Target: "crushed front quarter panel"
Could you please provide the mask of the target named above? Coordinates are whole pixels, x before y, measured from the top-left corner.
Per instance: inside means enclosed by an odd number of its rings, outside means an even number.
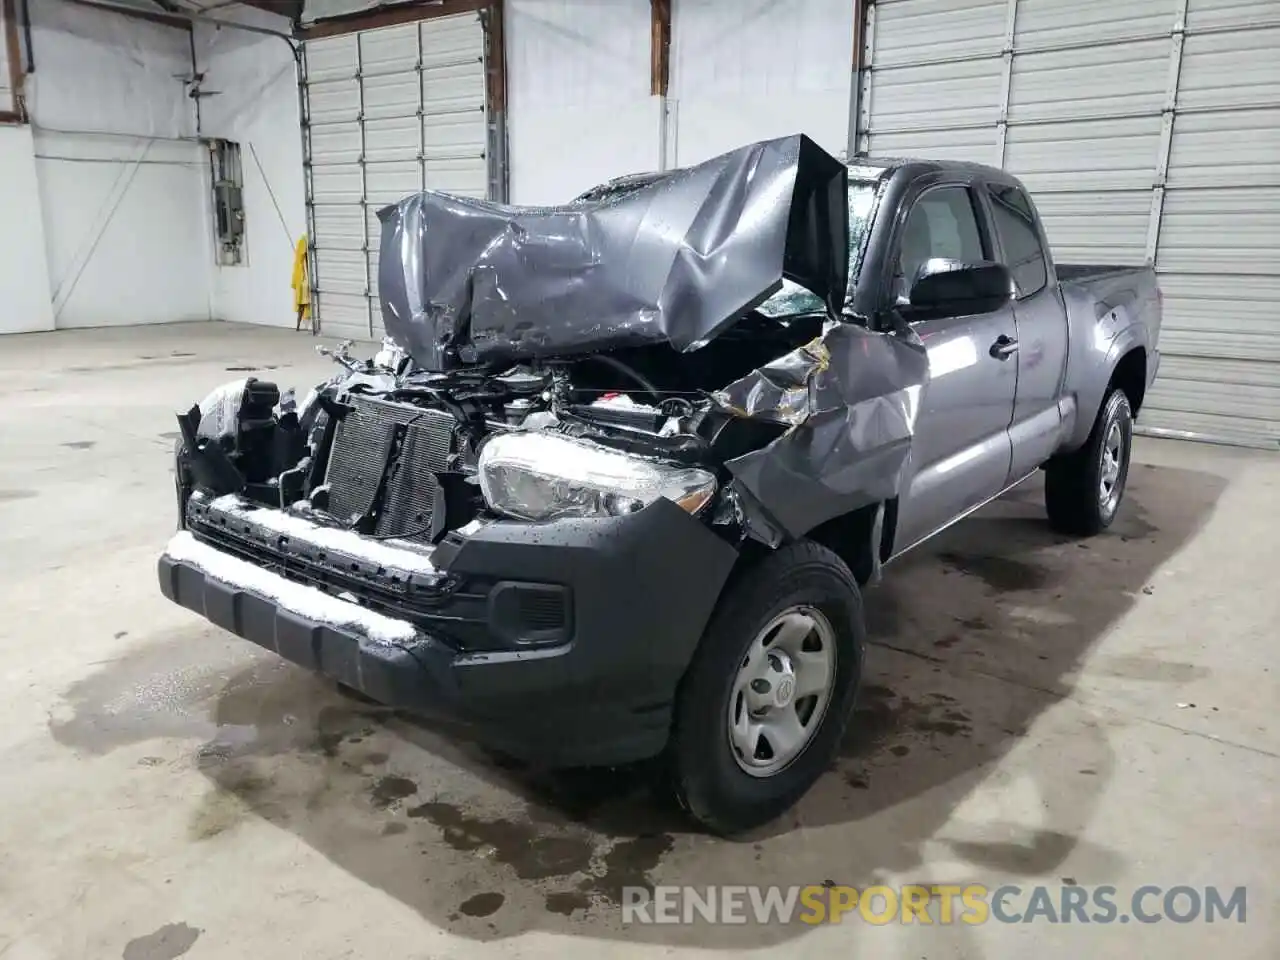
[[[765,447],[726,462],[727,468],[773,522],[793,537],[801,537],[820,523],[869,504],[897,497],[908,464],[921,395],[930,374],[924,345],[911,332],[877,333],[852,323],[831,323],[820,337],[714,393],[713,402],[734,415],[785,424],[789,429]]]
[[[515,207],[428,190],[379,211],[382,228],[379,280],[385,329],[426,370],[444,370],[463,365],[569,355],[665,341],[679,351],[696,350],[777,290],[786,278],[817,294],[834,317],[839,314],[846,290],[848,217],[846,167],[802,134],[749,145],[606,198],[540,208]]]

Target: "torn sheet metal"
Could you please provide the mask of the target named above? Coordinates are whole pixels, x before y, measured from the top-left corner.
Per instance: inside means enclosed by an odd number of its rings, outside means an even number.
[[[713,401],[733,414],[788,425],[788,430],[763,448],[725,463],[746,492],[792,537],[802,536],[820,523],[863,506],[897,496],[909,461],[913,431],[930,368],[923,344],[912,333],[876,333],[851,323],[832,323],[820,337],[714,393]]]
[[[380,211],[382,234],[379,280],[385,329],[426,370],[443,370],[470,363],[501,362],[664,342],[683,352],[699,348],[790,280],[816,294],[836,317],[845,296],[848,250],[847,174],[845,166],[802,135],[747,146],[610,197],[545,208],[520,208],[435,192],[421,193]]]

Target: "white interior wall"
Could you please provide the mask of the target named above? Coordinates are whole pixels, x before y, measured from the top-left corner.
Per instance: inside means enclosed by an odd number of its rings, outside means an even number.
[[[644,0],[506,0],[504,28],[506,40],[509,197],[516,204],[563,203],[585,189],[619,174],[660,169],[662,116],[661,99],[650,95],[650,5]]]
[[[35,164],[33,140],[29,126],[0,125],[0,333],[15,333],[54,329]]]
[[[285,41],[274,37],[200,24],[195,28],[197,63],[205,75],[204,88],[217,93],[202,100],[201,134],[238,141],[241,147],[246,238],[244,262],[234,266],[217,266],[211,258],[213,316],[223,320],[289,327],[295,323],[291,279],[295,241],[306,231],[305,195],[295,61]],[[288,19],[258,10],[219,11],[220,17],[288,32]]]
[[[201,134],[240,141],[245,183],[247,263],[217,268],[213,256],[206,153],[188,139],[195,134],[194,108],[180,77],[191,69],[188,33],[50,0],[33,6],[37,72],[30,89],[37,130],[36,153],[54,311],[59,327],[211,317],[284,326],[293,323],[290,279],[293,243],[305,229],[304,185],[292,56],[275,38],[198,26],[194,35],[197,60],[205,76]],[[516,203],[559,202],[609,177],[663,166],[692,163],[754,139],[805,131],[834,154],[843,151],[847,137],[853,5],[845,0],[751,0],[674,0],[671,96],[665,136],[662,100],[649,94],[650,10],[643,0],[507,0],[509,196]],[[52,133],[48,128],[126,132],[126,138]],[[257,10],[237,15],[280,27],[285,21]]]
[[[48,0],[30,4],[36,72],[27,78],[27,103],[33,126],[36,170],[54,322],[60,328],[209,319],[212,253],[204,200],[208,160],[195,140],[194,108],[181,78],[192,70],[188,32],[99,10]]]
[[[847,150],[855,4],[850,0],[673,0],[670,92],[669,153],[680,167],[693,164],[751,141],[805,132],[831,154],[843,156]]]

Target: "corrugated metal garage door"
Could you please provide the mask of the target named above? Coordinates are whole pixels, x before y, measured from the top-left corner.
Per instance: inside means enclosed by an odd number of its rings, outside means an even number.
[[[328,335],[372,340],[382,337],[381,313],[377,297],[377,269],[380,229],[376,210],[427,187],[480,198],[488,195],[487,118],[483,27],[478,14],[472,13],[306,41],[305,49],[308,138],[308,199],[314,259],[315,307],[321,330]]]
[[[958,158],[1006,166],[1032,188],[1059,260],[1128,263],[1156,262],[1164,292],[1163,364],[1141,419],[1146,431],[1280,447],[1280,74],[1280,5],[1273,0],[878,0],[868,10],[859,111],[859,149],[874,154]]]

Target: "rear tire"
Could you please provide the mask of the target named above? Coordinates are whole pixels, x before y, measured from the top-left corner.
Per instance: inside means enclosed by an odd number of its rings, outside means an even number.
[[[835,553],[815,543],[805,541],[784,546],[752,566],[726,588],[677,695],[675,721],[669,756],[674,790],[681,806],[710,831],[723,835],[739,833],[772,820],[796,803],[829,766],[837,751],[851,712],[862,670],[865,634],[860,594],[854,576]]]
[[[1091,536],[1109,527],[1116,516],[1124,492],[1131,455],[1133,420],[1129,400],[1123,390],[1116,388],[1106,397],[1087,441],[1081,449],[1052,461],[1046,466],[1045,499],[1049,522],[1054,529],[1071,535]]]

